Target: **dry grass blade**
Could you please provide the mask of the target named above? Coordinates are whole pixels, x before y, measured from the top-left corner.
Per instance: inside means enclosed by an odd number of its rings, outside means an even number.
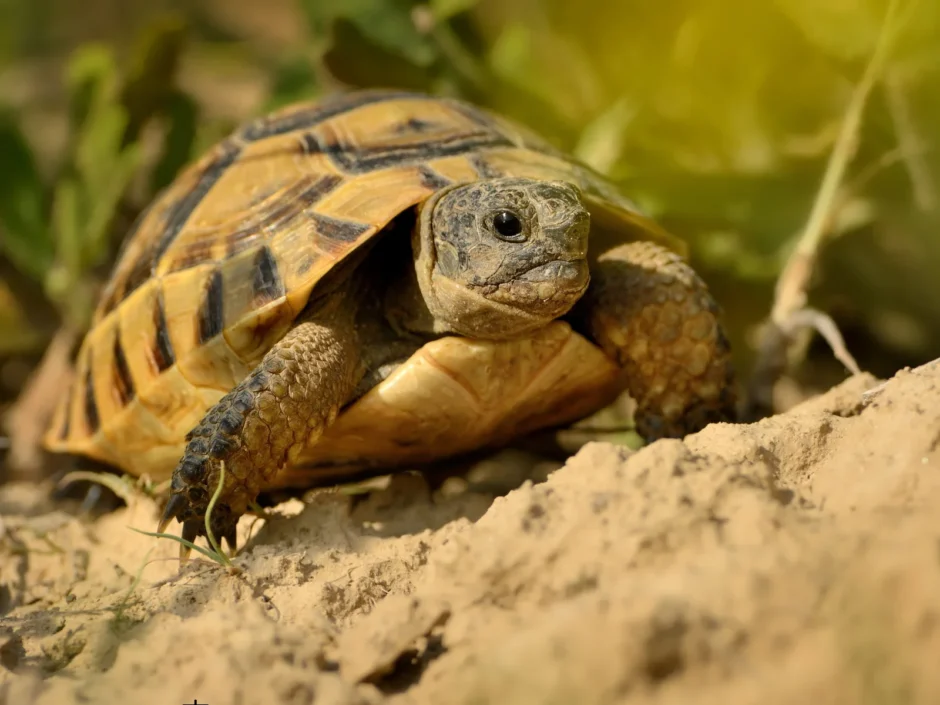
[[[166,538],[177,542],[184,546],[201,554],[213,561],[231,570],[235,569],[230,560],[220,548],[210,526],[212,512],[224,486],[225,468],[223,461],[220,466],[219,481],[207,507],[205,518],[206,535],[212,549],[201,548],[192,542],[170,533],[162,532],[149,532],[129,526],[134,531],[149,536],[159,538]]]
[[[784,333],[792,337],[794,332],[807,328],[812,328],[824,338],[832,350],[835,357],[848,369],[854,374],[862,373],[856,362],[849,352],[840,331],[831,317],[820,311],[806,307],[793,313],[786,322],[789,327],[784,329]]]
[[[890,49],[902,23],[898,18],[899,0],[891,0],[887,9],[881,33],[864,73],[851,96],[807,223],[777,282],[774,302],[769,319],[761,332],[757,359],[743,415],[745,420],[752,420],[772,412],[773,387],[787,366],[787,354],[799,334],[811,328],[824,337],[836,356],[853,375],[861,373],[858,365],[846,347],[835,323],[827,314],[807,308],[808,290],[822,241],[829,231],[839,205],[846,172],[855,154],[865,108],[874,87],[883,76]]]
[[[120,620],[123,616],[129,604],[132,596],[139,586],[142,580],[144,571],[149,562],[150,556],[153,550],[152,546],[146,553],[129,587],[120,602],[111,609],[116,620]]]
[[[220,467],[219,482],[208,504],[205,519],[205,526],[207,539],[214,550],[223,560],[223,564],[227,567],[231,567],[231,563],[221,550],[213,533],[211,530],[210,521],[212,513],[223,488],[224,484],[225,470],[225,463],[221,460]]]
[[[147,531],[133,527],[128,527],[133,531],[148,536],[156,538],[164,538],[172,540],[203,555],[213,561],[227,567],[232,566],[227,557],[213,549],[207,549],[198,545],[179,536],[165,532],[153,532]]]
[[[74,482],[85,481],[96,483],[106,487],[128,504],[138,496],[148,496],[145,491],[138,494],[136,485],[128,480],[126,476],[119,476],[111,473],[82,470],[77,470],[68,473],[61,478],[57,484],[60,489]]]

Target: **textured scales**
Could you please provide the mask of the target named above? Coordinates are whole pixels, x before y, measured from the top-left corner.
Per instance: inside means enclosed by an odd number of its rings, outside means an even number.
[[[577,183],[594,206],[595,218],[634,228],[637,238],[657,238],[680,250],[681,245],[637,214],[632,205],[592,172],[572,162],[520,127],[462,102],[387,91],[365,91],[292,106],[241,127],[180,176],[141,217],[128,237],[76,361],[74,383],[57,411],[45,444],[52,450],[86,455],[153,478],[167,477],[180,457],[184,438],[211,406],[248,374],[287,331],[319,281],[403,211],[447,185],[501,174]]]

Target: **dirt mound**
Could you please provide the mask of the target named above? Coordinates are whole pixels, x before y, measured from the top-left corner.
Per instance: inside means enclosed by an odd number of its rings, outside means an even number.
[[[683,441],[660,441],[637,452],[593,442],[538,484],[527,482],[499,498],[452,483],[435,493],[416,475],[401,475],[363,500],[334,490],[280,505],[266,522],[244,518],[239,528],[246,546],[236,560],[239,575],[199,559],[177,576],[174,544],[132,533],[127,526],[152,529],[157,511],[147,498],[91,522],[51,505],[35,487],[8,486],[0,494],[3,537],[0,582],[0,701],[19,704],[114,703],[428,703],[940,703],[940,517],[940,362],[900,373],[883,385],[861,376],[784,414],[753,425],[715,425]]]

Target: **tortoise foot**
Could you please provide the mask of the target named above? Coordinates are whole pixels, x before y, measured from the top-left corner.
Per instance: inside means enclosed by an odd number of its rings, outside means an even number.
[[[206,514],[208,510],[208,501],[203,499],[201,493],[173,493],[168,501],[157,527],[157,533],[163,533],[173,519],[178,520],[182,525],[181,539],[191,543],[201,536],[208,538],[206,522]],[[237,552],[237,525],[239,514],[232,511],[231,507],[222,502],[217,502],[212,508],[209,525],[213,538],[225,540],[231,554]],[[189,546],[181,543],[180,552],[180,560],[186,560],[192,550]]]
[[[601,255],[593,274],[592,283],[579,312],[580,321],[590,336],[622,369],[624,387],[637,404],[635,416],[637,432],[648,441],[666,437],[680,437],[699,430],[712,422],[736,420],[736,394],[730,347],[719,320],[719,311],[705,284],[681,257],[651,242],[636,242],[617,247]]]
[[[336,294],[306,319],[296,324],[265,356],[256,368],[208,411],[201,422],[188,434],[186,449],[173,474],[171,485],[172,494],[159,525],[163,530],[173,518],[183,523],[184,538],[206,536],[205,519],[213,496],[217,494],[208,523],[213,537],[222,538],[234,549],[237,522],[264,487],[269,485],[294,456],[334,421],[342,404],[349,398],[360,376],[352,306],[338,306],[343,298]]]

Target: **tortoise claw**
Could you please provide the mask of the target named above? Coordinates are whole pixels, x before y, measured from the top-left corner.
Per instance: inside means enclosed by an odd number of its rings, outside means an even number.
[[[204,526],[203,522],[197,519],[189,519],[183,523],[182,536],[182,540],[193,543]],[[181,543],[179,556],[181,564],[187,561],[191,553],[191,547]]]
[[[229,548],[230,553],[233,555],[237,552],[237,535],[236,528],[234,525],[222,536]]]
[[[177,519],[181,516],[186,505],[186,499],[180,494],[173,494],[168,501],[163,514],[158,524],[157,533],[163,533],[172,519]]]

